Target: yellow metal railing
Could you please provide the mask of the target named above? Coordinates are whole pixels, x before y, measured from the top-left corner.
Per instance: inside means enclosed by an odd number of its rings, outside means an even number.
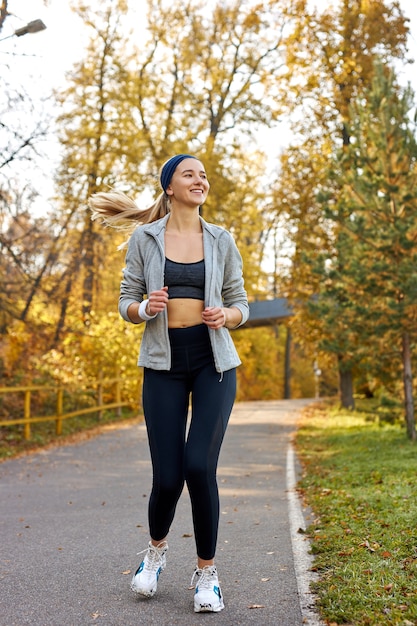
[[[24,424],[24,439],[29,440],[31,436],[31,424],[50,421],[55,421],[56,425],[56,434],[61,436],[63,420],[82,415],[93,413],[98,413],[98,418],[101,419],[103,410],[116,409],[118,416],[121,416],[122,407],[131,406],[133,409],[132,402],[122,399],[122,383],[126,382],[127,379],[115,378],[113,379],[99,379],[95,388],[96,394],[96,405],[82,408],[77,410],[64,413],[64,388],[61,386],[48,386],[34,385],[11,387],[0,387],[0,394],[20,393],[24,393],[23,417],[4,420],[0,420],[0,427],[5,426],[14,426],[20,424]],[[31,416],[32,393],[40,391],[52,391],[56,390],[56,413],[52,415]],[[103,400],[103,391],[105,387],[113,384],[113,394],[114,401],[106,403]]]

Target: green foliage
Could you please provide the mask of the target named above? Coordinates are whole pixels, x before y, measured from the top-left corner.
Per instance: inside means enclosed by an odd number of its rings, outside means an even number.
[[[34,363],[37,370],[55,381],[75,387],[88,387],[98,379],[113,379],[120,376],[124,378],[129,391],[129,398],[133,404],[138,400],[138,385],[141,379],[142,371],[137,368],[137,358],[141,336],[143,331],[143,325],[126,324],[116,312],[99,315],[92,312],[87,326],[79,322],[78,328],[74,325],[72,332],[68,332],[59,350],[54,348],[41,356],[36,358]]]
[[[389,384],[399,380],[398,372],[410,365],[404,350],[404,342],[415,341],[417,258],[414,248],[417,208],[416,176],[417,148],[413,118],[414,94],[409,88],[401,89],[397,83],[394,72],[385,64],[375,63],[373,76],[368,89],[364,89],[359,97],[351,102],[349,124],[345,126],[349,140],[328,159],[324,176],[313,178],[310,173],[317,170],[313,161],[307,180],[316,199],[311,208],[304,190],[298,184],[295,206],[290,214],[291,223],[297,227],[292,237],[297,247],[294,256],[298,270],[294,280],[294,296],[300,304],[294,328],[309,326],[318,352],[331,353],[337,357],[340,372],[353,374],[359,379],[378,377],[381,383]],[[412,433],[412,416],[405,415]],[[314,227],[312,216],[317,218]]]
[[[417,146],[415,125],[411,123],[410,114],[415,107],[413,100],[414,94],[408,89],[401,92],[395,82],[394,74],[379,64],[372,86],[352,108],[351,121],[351,145],[341,157],[342,179],[344,187],[343,198],[336,210],[331,211],[331,217],[339,223],[347,234],[351,252],[343,271],[355,290],[353,302],[355,313],[361,305],[361,318],[369,311],[368,318],[374,332],[380,336],[389,331],[412,330],[415,326],[417,283],[417,254],[414,249],[414,239],[417,227]]]
[[[372,359],[377,365],[379,360],[374,358],[382,344],[370,346],[363,319],[363,310],[374,311],[376,300],[361,305],[362,284],[348,277],[349,265],[366,272],[366,263],[357,252],[357,244],[347,237],[342,225],[332,218],[332,210],[343,214],[347,223],[349,216],[343,213],[343,189],[350,171],[348,163],[335,163],[335,156],[342,146],[346,151],[350,140],[350,106],[356,99],[359,103],[373,76],[375,59],[381,58],[386,66],[395,58],[404,58],[407,33],[407,23],[398,6],[380,2],[360,3],[347,1],[318,8],[311,6],[300,12],[297,30],[288,43],[288,84],[294,88],[288,100],[291,110],[295,112],[293,126],[296,133],[293,143],[282,158],[283,180],[278,189],[277,211],[285,210],[287,237],[293,244],[288,288],[296,310],[293,331],[298,340],[311,343],[311,349],[322,359],[324,354],[333,354],[337,359],[339,370],[344,377],[360,374],[364,363],[368,366]]]
[[[370,413],[348,413],[323,407],[312,407],[305,413],[297,438],[297,450],[303,466],[303,476],[299,485],[308,504],[312,507],[315,519],[308,529],[314,556],[314,568],[320,578],[314,585],[322,618],[328,623],[367,626],[414,624],[417,618],[417,591],[415,585],[417,570],[417,538],[415,521],[417,513],[415,471],[415,445],[407,441],[401,427],[381,425],[375,414],[370,419]]]
[[[396,355],[395,362],[401,358],[403,371],[411,379],[411,356],[403,346],[415,337],[417,258],[413,243],[417,227],[417,147],[415,128],[410,119],[414,95],[410,89],[401,90],[396,83],[393,71],[377,63],[371,87],[351,107],[350,143],[341,153],[337,169],[341,190],[325,207],[327,217],[337,224],[336,254],[328,262],[325,281],[318,299],[318,305],[323,314],[322,302],[333,302],[332,314],[326,316],[327,323],[338,315],[345,326],[342,337],[345,342],[344,359],[352,351],[353,365],[384,338]],[[414,417],[411,409],[405,413],[410,436],[415,436]],[[404,394],[407,403],[410,392],[405,383]],[[390,370],[393,376],[398,376],[392,366]],[[388,364],[382,353],[381,360]],[[340,335],[336,341],[340,347]]]

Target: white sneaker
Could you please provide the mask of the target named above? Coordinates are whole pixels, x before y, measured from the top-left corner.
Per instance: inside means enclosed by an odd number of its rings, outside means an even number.
[[[166,568],[166,553],[168,549],[168,544],[164,540],[156,548],[150,541],[147,549],[139,553],[146,552],[145,556],[134,575],[130,586],[132,591],[146,597],[151,597],[156,593],[158,580],[161,572]]]
[[[216,567],[214,566],[206,566],[202,569],[196,568],[191,581],[191,586],[195,578],[197,578],[194,599],[194,612],[218,612],[224,609],[224,605],[223,598],[220,587]]]

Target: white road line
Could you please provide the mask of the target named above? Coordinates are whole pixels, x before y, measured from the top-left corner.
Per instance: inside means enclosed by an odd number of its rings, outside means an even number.
[[[321,626],[321,622],[314,607],[314,596],[310,590],[310,583],[316,579],[316,575],[311,570],[313,558],[309,551],[310,547],[309,541],[303,533],[306,529],[306,525],[296,488],[295,456],[293,447],[290,445],[287,451],[286,480],[291,540],[294,560],[294,565],[303,623],[309,626]]]

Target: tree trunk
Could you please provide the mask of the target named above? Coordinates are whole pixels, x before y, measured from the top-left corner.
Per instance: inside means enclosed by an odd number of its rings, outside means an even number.
[[[415,441],[417,437],[415,422],[413,396],[413,384],[411,360],[410,338],[408,333],[404,332],[402,339],[403,376],[404,390],[405,416],[408,437],[412,440]]]
[[[82,297],[82,315],[84,323],[89,323],[89,318],[93,304],[94,279],[95,271],[95,264],[94,243],[95,235],[93,229],[93,222],[88,213],[85,223],[85,233],[83,257],[84,275]]]
[[[285,347],[285,360],[284,365],[285,369],[284,374],[284,399],[291,399],[291,358],[290,360],[291,352],[291,330],[289,326],[287,326],[286,340]]]
[[[73,282],[73,273],[70,269],[67,273],[67,275],[62,277],[62,279],[66,278],[66,282],[65,287],[64,294],[61,300],[60,313],[55,332],[54,338],[52,344],[51,348],[56,348],[60,342],[62,333],[64,329],[66,316]]]
[[[355,408],[353,393],[353,376],[351,368],[347,369],[343,367],[342,359],[339,357],[339,375],[340,397],[342,407],[352,410]]]

